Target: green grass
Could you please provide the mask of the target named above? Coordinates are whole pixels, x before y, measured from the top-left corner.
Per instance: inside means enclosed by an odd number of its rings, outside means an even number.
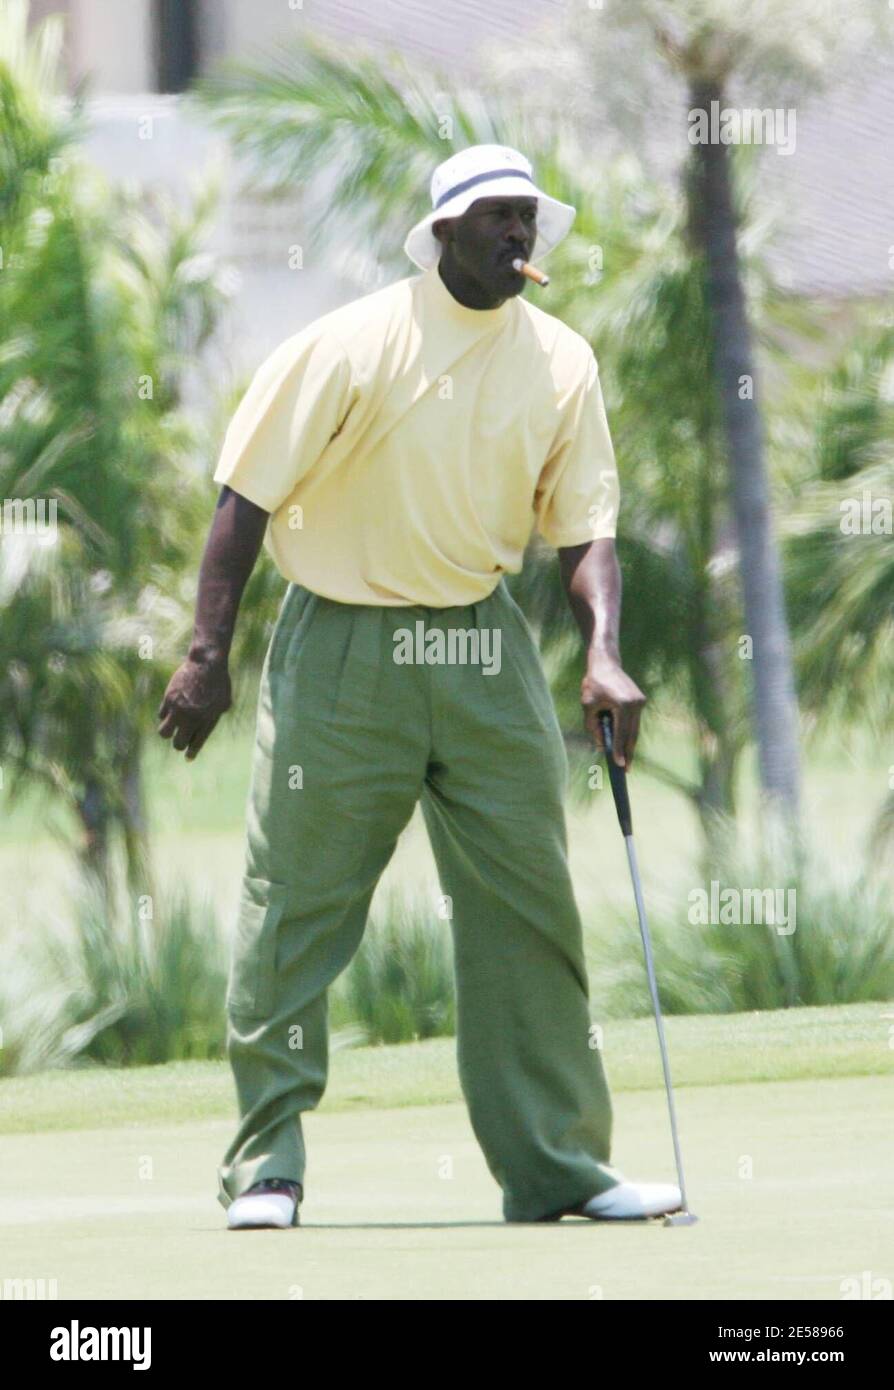
[[[800,1009],[751,1014],[672,1018],[666,1022],[673,1077],[677,1085],[703,1087],[894,1074],[894,1053],[889,1046],[894,1019],[894,1006],[872,1005]],[[233,1114],[234,1091],[227,1063],[182,1062],[149,1067],[55,1071],[0,1080],[0,1134],[166,1124],[180,1121],[225,1119]],[[447,1104],[461,1100],[453,1039],[436,1039],[392,1046],[334,1049],[329,1083],[321,1108],[324,1112]],[[604,1056],[611,1087],[616,1092],[647,1090],[662,1085],[654,1022],[650,1019],[608,1022],[604,1028]]]
[[[656,1223],[609,1225],[570,1219],[553,1225],[506,1225],[499,1195],[460,1104],[308,1115],[304,1121],[309,1161],[299,1230],[227,1233],[217,1197],[216,1166],[233,1134],[234,1118],[146,1125],[134,1113],[131,1123],[108,1129],[9,1135],[0,1140],[4,1178],[0,1222],[4,1276],[56,1279],[59,1299],[330,1300],[823,1300],[825,1308],[843,1298],[844,1280],[893,1279],[890,1077],[851,1077],[828,1080],[681,1088],[678,1107],[692,1207],[701,1219],[693,1228],[669,1230]],[[616,1094],[612,1160],[630,1177],[671,1180],[673,1161],[662,1093],[646,1090]]]
[[[140,1068],[48,1073],[0,1081],[0,1239],[5,1277],[54,1279],[61,1299],[444,1300],[841,1300],[849,1280],[892,1280],[891,1049],[892,1007],[862,1005],[669,1020],[668,1031],[690,1200],[700,1219],[694,1228],[670,1231],[658,1223],[506,1225],[499,1192],[475,1140],[458,1088],[451,1040],[333,1051],[329,1089],[319,1109],[303,1117],[308,1158],[301,1228],[287,1232],[227,1233],[217,1197],[216,1167],[234,1132],[237,1112],[226,1064],[191,1062]],[[605,1025],[604,1044],[614,1108],[612,1160],[631,1179],[672,1180],[673,1161],[653,1023],[646,1019]]]

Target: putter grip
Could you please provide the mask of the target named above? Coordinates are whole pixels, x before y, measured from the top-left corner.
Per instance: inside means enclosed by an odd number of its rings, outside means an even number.
[[[613,755],[612,720],[610,713],[603,712],[598,715],[605,742],[606,755],[611,786],[619,822],[624,836],[632,836],[632,819],[626,777],[626,770],[615,763]]]

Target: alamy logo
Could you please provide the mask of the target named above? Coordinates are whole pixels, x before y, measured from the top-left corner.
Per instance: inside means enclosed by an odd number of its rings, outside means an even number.
[[[394,646],[393,659],[395,664],[440,665],[482,665],[484,675],[494,675],[500,672],[501,633],[499,629],[482,628],[441,630],[437,628],[427,629],[423,621],[418,619],[414,629],[398,628],[393,635]]]
[[[8,498],[3,500],[0,510],[0,531],[6,535],[35,535],[41,544],[52,543],[56,538],[58,529],[57,522],[57,499],[31,498]]]
[[[791,935],[796,930],[796,889],[755,889],[721,888],[720,882],[712,879],[709,892],[702,888],[690,890],[688,921],[694,925],[740,925],[761,924],[774,926],[778,935]]]
[[[891,498],[884,496],[874,497],[869,489],[863,489],[861,498],[852,497],[843,499],[839,504],[841,515],[839,526],[843,535],[869,534],[890,536],[894,530],[894,511]]]
[[[32,1277],[21,1278],[4,1278],[0,1287],[0,1298],[9,1301],[33,1301],[58,1299],[58,1282],[56,1278]]]
[[[747,144],[774,145],[781,156],[794,153],[796,141],[796,112],[794,108],[786,109],[721,108],[719,101],[711,100],[708,111],[703,108],[691,108],[688,114],[689,125],[688,138],[691,144]]]
[[[72,1320],[68,1326],[57,1326],[51,1330],[50,1358],[55,1361],[131,1361],[135,1370],[148,1370],[151,1364],[151,1328],[82,1327],[77,1320]]]

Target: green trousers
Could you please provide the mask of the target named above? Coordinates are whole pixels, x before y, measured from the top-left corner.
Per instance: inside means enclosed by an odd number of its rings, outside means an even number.
[[[537,1221],[613,1187],[622,1176],[609,1165],[612,1111],[602,1060],[591,1029],[581,927],[568,869],[564,805],[569,767],[550,692],[530,628],[502,581],[485,601],[452,609],[338,604],[292,583],[287,589],[263,667],[247,824],[247,855],[227,995],[227,1049],[235,1080],[241,1122],[218,1171],[222,1206],[266,1176],[305,1182],[305,1157],[300,1113],[316,1107],[324,1091],[328,1070],[327,990],[352,959],[361,941],[374,890],[420,798],[442,889],[449,901],[456,979],[458,1072],[474,1132],[502,1195],[506,1221]]]

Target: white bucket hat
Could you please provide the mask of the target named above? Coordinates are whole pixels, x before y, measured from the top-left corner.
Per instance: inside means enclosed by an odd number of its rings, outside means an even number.
[[[404,249],[409,258],[424,271],[439,261],[442,246],[431,230],[433,224],[440,219],[460,216],[479,198],[501,195],[536,197],[538,201],[537,234],[532,260],[540,259],[565,237],[576,215],[576,209],[545,194],[534,183],[531,163],[518,151],[507,146],[486,144],[473,146],[459,152],[440,164],[434,171],[431,181],[432,210],[413,227],[405,240]]]

